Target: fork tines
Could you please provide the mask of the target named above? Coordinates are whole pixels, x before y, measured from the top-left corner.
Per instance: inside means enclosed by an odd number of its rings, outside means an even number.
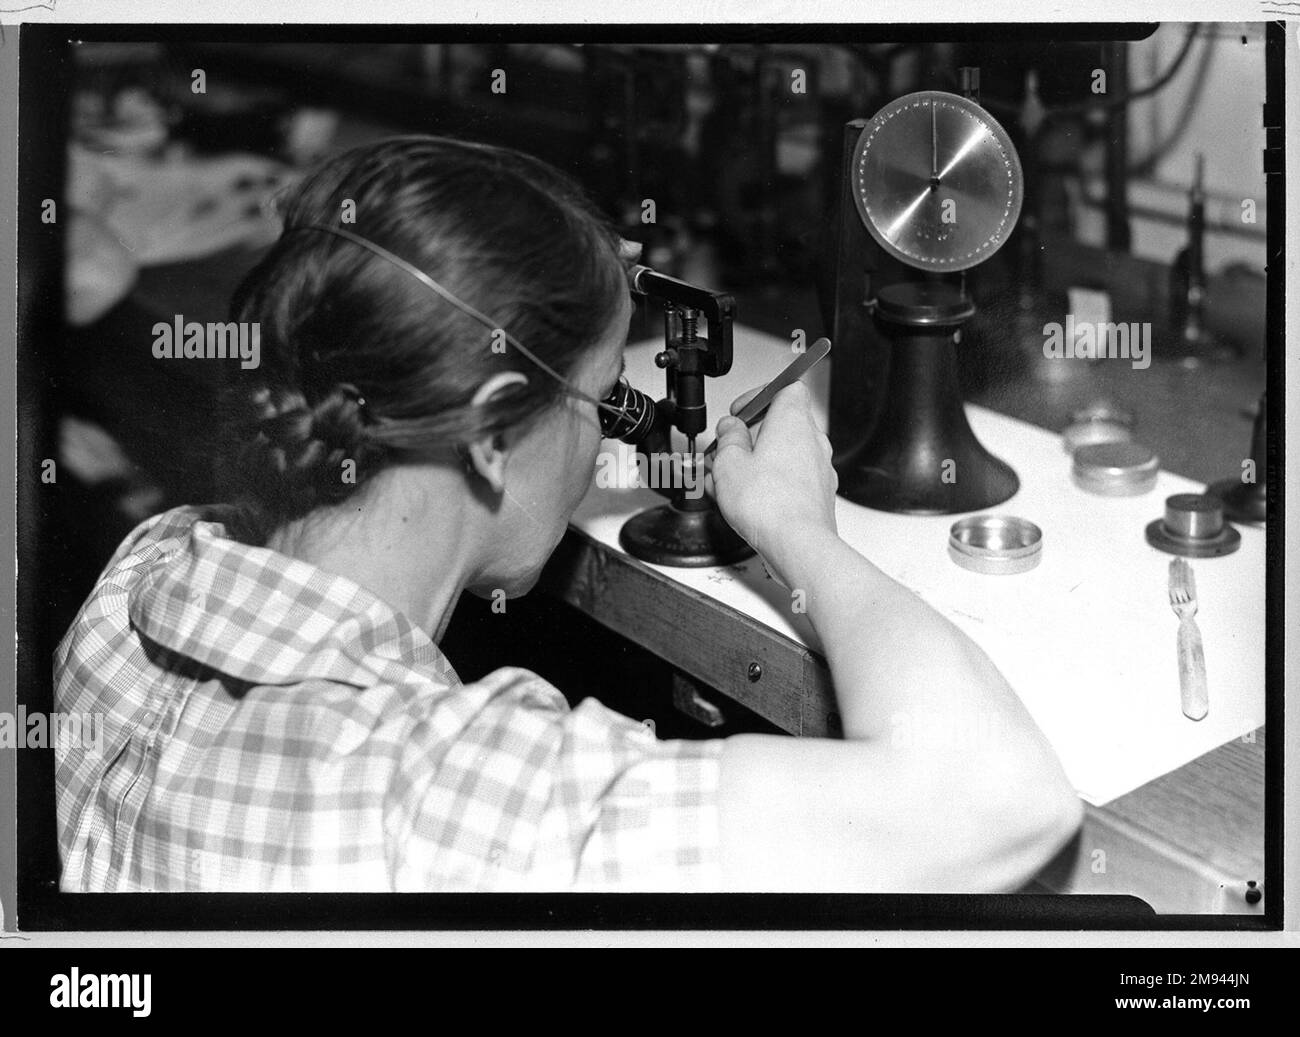
[[[1170,576],[1169,591],[1171,602],[1176,603],[1181,603],[1195,600],[1196,595],[1194,571],[1184,558],[1174,558],[1170,564]]]

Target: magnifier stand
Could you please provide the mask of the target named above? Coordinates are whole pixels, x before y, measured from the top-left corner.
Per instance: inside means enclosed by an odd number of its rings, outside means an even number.
[[[722,518],[715,506],[706,498],[693,500],[680,496],[671,503],[641,512],[626,522],[620,531],[620,545],[631,555],[650,563],[678,567],[707,567],[731,565],[751,557],[755,552]]]

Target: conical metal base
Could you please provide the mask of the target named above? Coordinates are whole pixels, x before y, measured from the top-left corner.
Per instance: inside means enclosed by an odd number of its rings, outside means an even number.
[[[1019,479],[1011,467],[987,451],[965,424],[964,435],[957,429],[951,437],[928,438],[920,428],[911,435],[875,437],[841,468],[839,494],[852,502],[883,511],[914,514],[952,514],[989,509],[1011,498],[1019,489]]]
[[[636,514],[625,523],[620,532],[620,544],[631,556],[656,564],[679,567],[706,567],[731,565],[753,556],[755,552],[725,521],[714,505],[692,507],[693,502],[687,502],[687,508],[670,503]]]
[[[1019,480],[1012,468],[983,448],[968,424],[957,375],[954,333],[975,309],[958,290],[944,283],[904,283],[880,289],[877,316],[891,343],[884,408],[868,441],[837,463],[840,495],[856,503],[882,511],[916,514],[950,514],[988,509],[1007,500],[1019,490]]]

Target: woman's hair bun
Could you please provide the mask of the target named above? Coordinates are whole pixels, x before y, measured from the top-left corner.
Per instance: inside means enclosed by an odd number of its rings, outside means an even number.
[[[362,465],[372,462],[376,446],[369,441],[361,397],[351,385],[338,385],[313,404],[299,388],[260,386],[249,395],[248,431],[238,458],[242,479],[260,486],[281,517],[296,517],[321,504],[343,499],[354,488]]]

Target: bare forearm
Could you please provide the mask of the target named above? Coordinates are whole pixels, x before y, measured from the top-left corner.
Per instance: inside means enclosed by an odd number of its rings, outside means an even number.
[[[846,739],[869,739],[936,736],[936,725],[943,725],[954,738],[1032,725],[1021,704],[987,656],[963,633],[908,589],[891,579],[828,529],[789,539],[777,564],[794,587],[804,591],[808,612],[828,655]]]

